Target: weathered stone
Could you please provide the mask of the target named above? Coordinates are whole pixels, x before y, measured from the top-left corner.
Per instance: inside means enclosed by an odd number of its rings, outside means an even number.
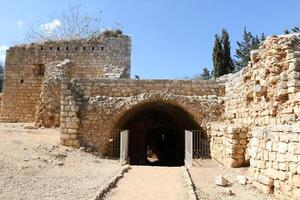
[[[246,185],[247,181],[247,180],[246,176],[239,175],[238,177],[237,175],[237,180],[238,184]]]
[[[223,177],[224,176],[218,175],[220,176],[215,177],[215,181],[214,181],[216,185],[224,187],[226,187],[228,184],[229,183],[228,180]]]

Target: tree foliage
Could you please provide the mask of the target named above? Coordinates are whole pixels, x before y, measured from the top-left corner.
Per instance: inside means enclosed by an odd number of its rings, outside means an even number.
[[[209,70],[205,67],[200,75],[201,78],[205,80],[207,80],[211,79],[211,75]]]
[[[219,75],[221,76],[232,72],[234,70],[234,66],[233,61],[231,57],[231,49],[230,45],[229,36],[228,32],[224,29],[222,31],[222,40],[221,38],[222,44],[222,59],[220,73]]]
[[[214,73],[214,77],[216,78],[220,76],[220,68],[222,61],[222,46],[220,38],[216,33],[215,38],[213,52],[213,63]]]
[[[101,21],[101,11],[96,15],[92,17],[90,16],[86,16],[82,15],[79,5],[71,5],[67,11],[62,12],[62,13],[51,18],[49,23],[43,23],[39,26],[35,27],[31,27],[29,31],[25,34],[25,39],[31,42],[36,42],[52,40],[60,40],[77,39],[95,36],[101,34],[101,28],[102,30]]]
[[[297,26],[296,26],[290,30],[286,29],[284,32],[284,34],[297,33],[299,33],[300,32],[300,28]]]
[[[221,38],[219,35],[215,35],[215,39],[213,51],[213,63],[214,67],[213,72],[215,78],[217,78],[223,75],[230,73],[234,70],[234,66],[233,61],[231,57],[231,50],[228,32],[224,29],[223,28]]]
[[[251,32],[246,30],[246,28],[244,28],[243,36],[243,40],[237,42],[237,46],[236,53],[235,57],[238,58],[234,61],[235,65],[235,70],[238,71],[243,68],[247,66],[247,65],[250,60],[250,54],[251,50],[258,49],[261,42],[265,40],[266,38],[264,34],[260,35],[262,36],[255,35],[254,37]]]

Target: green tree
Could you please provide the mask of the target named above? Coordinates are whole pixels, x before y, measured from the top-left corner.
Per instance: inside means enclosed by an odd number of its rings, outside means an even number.
[[[296,26],[290,30],[286,29],[284,32],[284,34],[297,33],[299,33],[300,32],[300,28],[297,26]]]
[[[260,37],[257,35],[253,36],[251,32],[246,30],[246,28],[244,28],[243,39],[242,41],[238,41],[237,43],[238,47],[236,50],[236,55],[234,56],[238,59],[234,61],[235,65],[235,70],[238,71],[243,68],[247,66],[247,65],[250,60],[250,54],[251,50],[258,49],[262,41],[264,41],[266,38],[264,34],[263,33]]]
[[[203,67],[203,71],[200,76],[201,76],[201,78],[205,80],[209,80],[211,77],[210,71],[205,67],[204,69]]]
[[[229,36],[228,32],[224,29],[222,31],[221,44],[222,42],[222,57],[220,70],[219,75],[220,76],[233,72],[235,67],[234,66],[233,61],[231,57],[231,49],[230,45]]]
[[[220,38],[216,33],[215,38],[213,52],[213,65],[214,77],[217,78],[220,76],[220,68],[222,60],[222,46]]]

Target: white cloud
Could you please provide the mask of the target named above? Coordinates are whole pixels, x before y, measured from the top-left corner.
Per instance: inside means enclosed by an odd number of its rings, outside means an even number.
[[[56,19],[51,22],[45,23],[46,24],[41,24],[41,29],[46,32],[48,33],[52,33],[55,29],[62,26],[61,22],[58,20]]]
[[[19,20],[15,23],[17,23],[17,27],[20,28],[22,28],[24,26],[24,22],[20,20]]]
[[[0,46],[0,62],[4,63],[5,59],[6,51],[8,48],[7,46],[1,45]]]

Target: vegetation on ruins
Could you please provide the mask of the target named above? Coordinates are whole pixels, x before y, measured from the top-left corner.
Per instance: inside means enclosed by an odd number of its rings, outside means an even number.
[[[209,70],[205,67],[204,67],[202,72],[200,76],[202,79],[207,80],[211,79],[212,75],[211,75]]]
[[[297,33],[299,33],[300,31],[300,30],[299,26],[295,26],[295,27],[289,30],[290,29],[286,29],[284,32],[284,34]]]
[[[102,12],[101,11],[93,17],[84,15],[81,13],[79,5],[71,5],[68,10],[61,13],[61,14],[50,19],[51,23],[43,23],[39,26],[35,27],[31,27],[25,36],[25,39],[31,42],[41,42],[51,40],[63,40],[78,39],[83,38],[96,37],[102,34],[109,37],[116,37],[122,34],[122,31],[118,29],[116,30],[103,29],[101,22],[101,16]]]
[[[235,57],[238,58],[234,61],[235,67],[235,71],[239,71],[241,69],[247,66],[247,65],[250,60],[250,54],[251,50],[254,50],[259,48],[260,43],[266,39],[264,34],[260,35],[262,36],[255,35],[255,36],[249,31],[247,31],[246,26],[244,29],[242,41],[238,41],[237,44],[236,54]]]
[[[217,78],[223,75],[230,73],[234,70],[234,66],[233,61],[230,54],[230,45],[229,36],[228,32],[224,29],[223,28],[221,38],[220,36],[216,34],[215,36],[215,40],[214,44],[213,53],[214,77]]]

